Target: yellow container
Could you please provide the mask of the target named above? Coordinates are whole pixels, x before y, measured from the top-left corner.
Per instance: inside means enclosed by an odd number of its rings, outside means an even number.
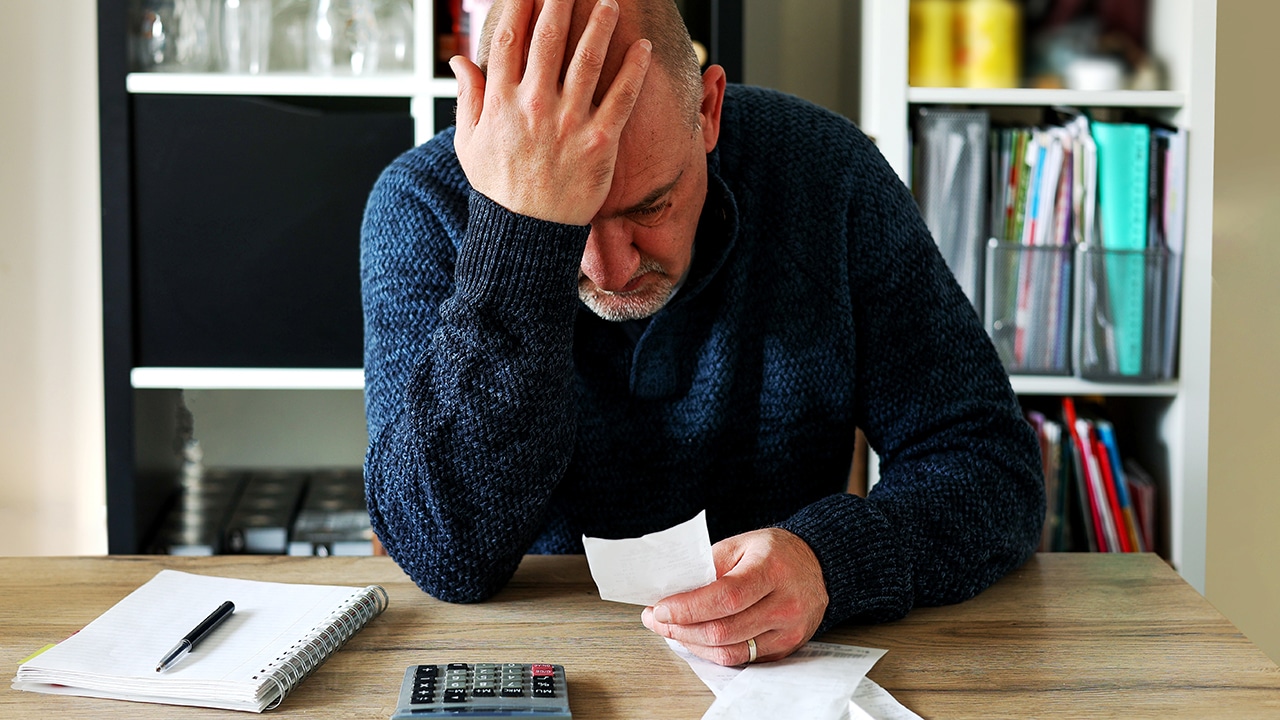
[[[909,8],[909,31],[908,80],[910,85],[916,87],[951,87],[956,83],[954,34],[957,0],[911,0]]]
[[[1021,84],[1022,34],[1021,6],[1013,0],[963,0],[956,5],[955,37],[956,51],[956,82],[960,87],[981,88],[998,88],[1017,87]]]

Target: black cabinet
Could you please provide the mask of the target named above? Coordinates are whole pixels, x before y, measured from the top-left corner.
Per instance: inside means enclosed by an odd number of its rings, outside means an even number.
[[[359,228],[366,196],[383,167],[412,144],[413,126],[407,100],[359,98],[281,98],[209,96],[139,95],[131,97],[135,281],[136,365],[156,367],[361,367],[362,333],[358,267]]]

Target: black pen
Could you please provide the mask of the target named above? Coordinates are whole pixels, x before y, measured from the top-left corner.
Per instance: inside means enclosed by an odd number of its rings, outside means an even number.
[[[232,615],[235,607],[231,601],[225,601],[212,613],[191,631],[171,650],[162,658],[156,668],[156,672],[162,672],[174,664],[219,625]]]

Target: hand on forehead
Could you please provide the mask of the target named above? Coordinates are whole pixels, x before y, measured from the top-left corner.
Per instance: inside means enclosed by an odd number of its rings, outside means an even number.
[[[613,0],[619,5],[619,19],[610,41],[597,86],[594,100],[598,104],[620,69],[628,48],[637,40],[642,38],[640,27],[640,13],[644,12],[645,0]],[[592,11],[601,0],[533,0],[533,11],[530,18],[530,31],[526,36],[531,43],[537,41],[533,29],[544,6],[554,3],[568,3],[573,5],[572,18],[567,39],[566,46],[560,76],[563,80]],[[490,41],[496,25],[502,16],[503,8],[514,0],[496,0],[487,16],[480,40],[481,44],[478,55],[479,66],[486,69]],[[526,47],[526,61],[528,56],[528,47]]]

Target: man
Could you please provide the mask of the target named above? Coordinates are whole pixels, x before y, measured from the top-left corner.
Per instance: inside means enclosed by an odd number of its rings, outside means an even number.
[[[700,73],[672,0],[508,0],[492,9],[484,37],[486,69],[454,57],[459,86],[458,124],[389,166],[371,195],[363,231],[362,270],[366,317],[367,495],[374,528],[389,553],[425,591],[448,601],[479,601],[500,590],[527,552],[581,552],[581,535],[624,537],[656,531],[707,510],[719,578],[709,586],[662,600],[641,613],[645,626],[722,665],[782,658],[835,622],[894,620],[916,604],[954,603],[972,596],[1029,557],[1038,542],[1044,502],[1037,447],[985,332],[939,255],[909,196],[870,142],[845,119],[779,93],[727,85],[720,67]],[[881,455],[881,481],[866,499],[844,493],[857,426]]]

